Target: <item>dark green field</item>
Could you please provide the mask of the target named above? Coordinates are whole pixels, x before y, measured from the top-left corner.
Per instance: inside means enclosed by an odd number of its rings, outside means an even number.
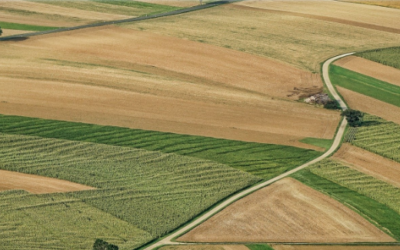
[[[269,179],[289,170],[321,155],[321,152],[311,150],[279,145],[244,142],[204,137],[175,134],[107,126],[102,126],[79,123],[66,122],[22,117],[0,115],[0,132],[11,134],[31,135],[49,138],[54,138],[98,143],[110,145],[137,148],[168,153],[173,153],[185,156],[190,156],[225,164],[231,167],[245,171],[265,179]]]
[[[334,65],[330,65],[330,78],[333,84],[371,97],[393,105],[400,107],[400,87],[389,83],[378,80],[374,78],[357,73]]]

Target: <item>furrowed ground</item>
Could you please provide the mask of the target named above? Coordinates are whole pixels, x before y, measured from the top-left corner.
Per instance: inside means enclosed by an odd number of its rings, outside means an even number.
[[[26,245],[31,243],[41,249],[87,249],[91,247],[95,239],[101,236],[106,240],[118,245],[123,249],[131,249],[160,236],[184,223],[215,203],[234,192],[260,180],[254,176],[218,163],[200,159],[137,149],[55,139],[48,139],[30,136],[4,134],[0,134],[2,145],[0,151],[1,159],[0,168],[13,171],[50,177],[88,185],[97,189],[63,194],[33,195],[22,192],[0,192],[2,203],[1,222],[4,228],[1,233],[0,241],[4,249],[14,249],[20,244]]]
[[[316,75],[269,59],[219,47],[151,33],[110,26],[36,37],[23,41],[3,42],[0,48],[2,55],[0,71],[1,113],[126,127],[256,142],[279,144],[316,149],[316,147],[298,141],[306,137],[332,139],[340,118],[338,112],[325,110],[289,100],[297,100],[302,94],[321,92],[322,84]]]

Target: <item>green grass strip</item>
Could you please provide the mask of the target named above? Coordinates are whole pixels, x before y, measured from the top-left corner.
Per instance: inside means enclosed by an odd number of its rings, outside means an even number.
[[[313,138],[309,137],[301,140],[299,141],[301,142],[312,145],[323,148],[328,149],[330,148],[333,142],[333,140],[331,139],[327,139]]]
[[[400,107],[400,87],[389,83],[378,80],[374,78],[357,73],[334,65],[330,65],[330,78],[333,84],[340,86],[345,88],[362,94],[382,101],[396,106]]]
[[[275,250],[272,247],[266,244],[249,244],[245,246],[247,247],[251,250]]]
[[[328,195],[352,209],[374,224],[397,240],[400,240],[400,215],[385,205],[373,199],[328,180],[313,173],[309,169],[305,169],[294,174],[292,177],[316,190]]]
[[[0,132],[11,134],[31,135],[47,138],[54,138],[98,143],[119,146],[138,148],[201,158],[228,165],[237,169],[245,171],[265,179],[269,179],[274,177],[321,155],[323,153],[312,150],[280,145],[256,143],[228,140],[197,136],[193,136],[125,128],[59,121],[13,116],[8,116],[0,115]]]
[[[44,31],[57,29],[60,27],[54,27],[42,26],[23,24],[16,23],[0,22],[0,27],[4,29],[22,30],[33,31]]]
[[[372,61],[373,61],[389,66],[399,69],[400,69],[400,59],[399,61],[400,55],[400,47],[394,47],[390,48],[387,48],[374,50],[358,53],[356,55]]]

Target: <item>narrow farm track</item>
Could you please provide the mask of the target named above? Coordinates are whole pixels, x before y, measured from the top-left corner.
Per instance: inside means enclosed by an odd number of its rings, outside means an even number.
[[[184,233],[200,224],[215,214],[231,204],[236,201],[256,191],[273,183],[305,168],[326,158],[332,154],[339,146],[342,138],[344,134],[345,129],[347,125],[347,120],[343,119],[337,132],[332,145],[329,150],[319,157],[313,160],[287,172],[267,181],[261,183],[240,192],[231,197],[202,215],[198,218],[186,225],[177,230],[166,237],[157,242],[156,242],[143,249],[146,250],[150,250],[158,248],[163,245],[180,244],[186,244],[184,243],[174,242],[173,240]],[[347,106],[338,94],[332,84],[329,77],[329,65],[336,60],[354,54],[352,53],[347,53],[332,58],[326,61],[323,65],[323,78],[327,86],[329,91],[332,95],[339,103],[342,110],[346,110],[348,108]]]
[[[140,21],[175,15],[182,14],[189,12],[196,11],[209,8],[214,7],[225,4],[241,1],[242,0],[224,0],[222,1],[217,1],[201,5],[176,10],[159,14],[149,15],[119,20],[115,20],[85,25],[63,28],[46,31],[28,33],[8,36],[0,38],[0,41],[17,40],[24,40],[29,38],[29,37],[47,34],[64,32],[67,31],[83,29],[103,26],[123,23]]]

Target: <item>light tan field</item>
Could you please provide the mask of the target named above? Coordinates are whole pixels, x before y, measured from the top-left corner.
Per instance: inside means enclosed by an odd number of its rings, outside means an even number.
[[[184,7],[189,7],[197,5],[199,5],[200,1],[198,0],[138,0],[136,1],[151,3],[167,5],[171,6]],[[208,1],[203,0],[203,3],[205,3]]]
[[[246,246],[242,245],[214,245],[210,244],[208,245],[183,245],[167,246],[161,247],[160,250],[249,250]]]
[[[0,191],[11,190],[24,190],[31,193],[38,194],[68,192],[86,190],[91,190],[95,188],[71,182],[58,179],[45,177],[34,175],[26,174],[15,172],[10,171],[0,170]]]
[[[387,103],[376,99],[371,97],[366,96],[339,86],[335,86],[347,103],[352,109],[356,109],[370,114],[378,116],[386,120],[394,122],[400,124],[400,108],[396,106]]]
[[[266,12],[262,9],[251,8],[240,5],[226,5],[191,13],[187,15],[180,15],[123,25],[133,29],[150,31],[156,33],[206,43],[275,59],[302,69],[314,72],[319,72],[321,62],[333,56],[351,51],[361,50],[400,45],[400,34],[393,33],[370,29],[362,28],[350,25],[304,17],[287,13],[280,13]],[[355,9],[359,15],[365,15],[364,20],[370,18],[369,13],[359,12]],[[366,6],[373,9],[380,7]],[[394,11],[388,8],[389,12]],[[395,19],[399,18],[399,14]]]
[[[367,24],[365,28],[375,29],[399,33],[400,29],[399,25],[400,21],[400,10],[385,8],[381,8],[376,6],[364,5],[334,1],[317,1],[313,0],[291,1],[266,1],[250,0],[237,3],[239,5],[262,9],[284,11],[291,13],[296,13],[305,14],[310,18],[315,18],[322,17],[329,21],[338,22],[362,27],[362,24]]]
[[[400,250],[400,246],[341,246],[335,245],[337,246],[324,246],[318,245],[320,246],[304,245],[285,245],[273,244],[272,247],[276,250]]]
[[[320,193],[291,178],[286,178],[256,192],[234,203],[205,222],[178,239],[179,241],[198,242],[329,242],[333,243],[346,242],[391,242],[395,240],[385,234],[359,215],[334,199]]]
[[[6,29],[2,29],[3,33],[2,36],[8,36],[18,34],[20,34],[32,32],[34,31],[24,31],[20,30]]]
[[[314,81],[312,74],[272,60],[232,50],[160,35],[115,27],[100,28],[35,37],[24,41],[13,42],[4,42],[0,48],[2,55],[0,62],[0,92],[2,93],[0,103],[0,113],[111,125],[250,141],[274,143],[311,148],[317,147],[297,142],[303,137],[332,138],[340,118],[339,113],[288,100],[299,98],[292,95],[294,87],[301,89],[319,89],[319,81]]]
[[[362,4],[366,4],[380,6],[384,7],[395,8],[400,9],[400,2],[397,0],[342,0],[340,1],[346,2],[350,2]]]
[[[334,63],[334,64],[353,71],[387,82],[395,85],[400,86],[400,70],[395,68],[391,67],[378,63],[359,57],[354,56],[350,56],[339,60]]]
[[[379,179],[389,183],[395,186],[400,187],[400,164],[396,162],[375,154],[357,147],[351,145],[345,142],[341,147],[335,154],[333,158],[350,164],[346,164],[346,165],[366,174],[373,176]]]

